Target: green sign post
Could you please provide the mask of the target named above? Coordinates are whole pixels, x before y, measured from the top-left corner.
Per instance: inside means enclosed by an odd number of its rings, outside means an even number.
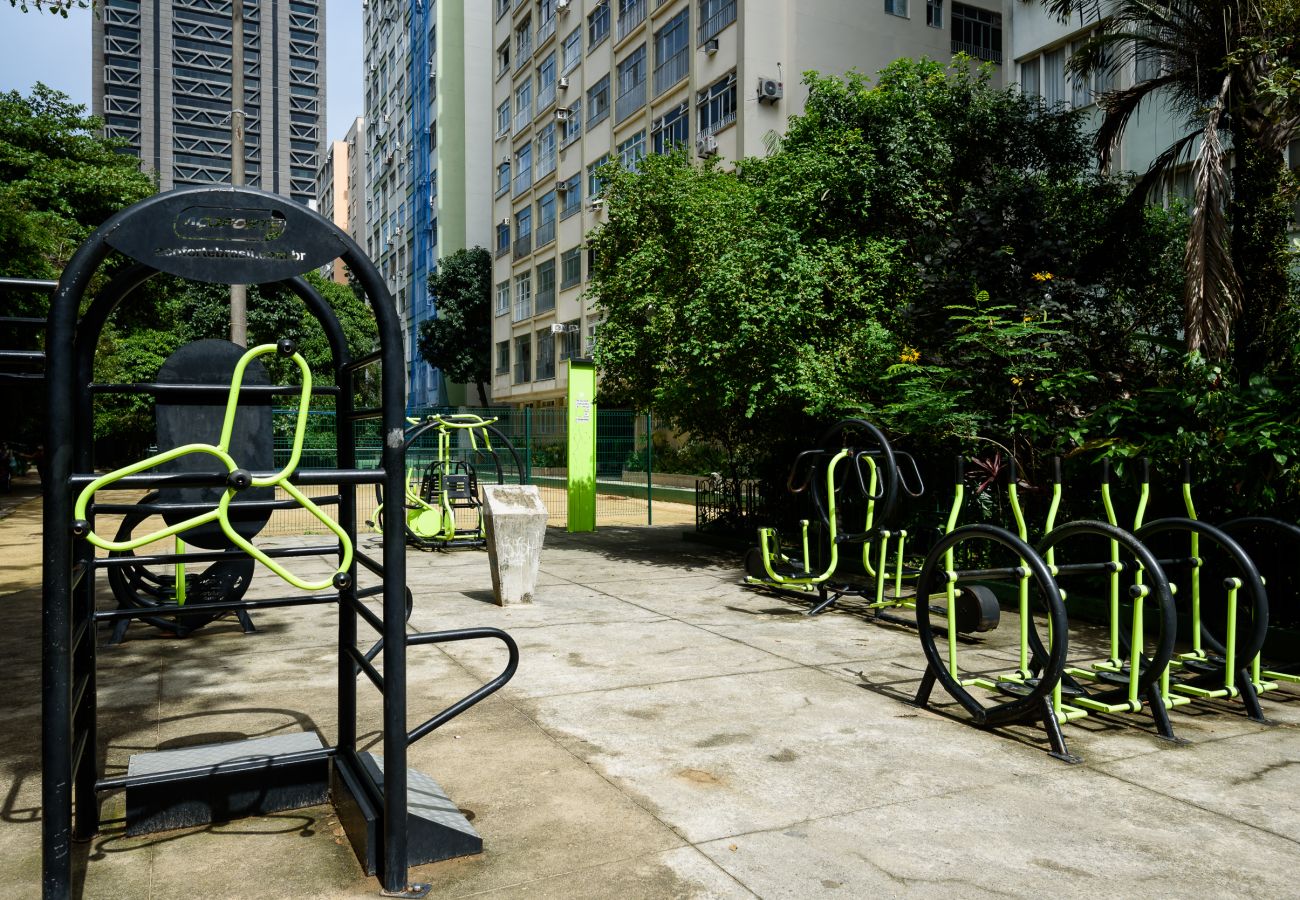
[[[567,531],[572,532],[588,532],[596,530],[596,431],[595,368],[592,360],[571,358],[569,362],[567,411],[568,427],[568,453],[567,482],[568,514]]]

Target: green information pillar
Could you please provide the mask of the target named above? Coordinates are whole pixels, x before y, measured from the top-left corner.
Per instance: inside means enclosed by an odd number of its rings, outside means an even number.
[[[596,431],[595,368],[592,360],[571,358],[569,362],[567,412],[568,434],[568,451],[567,484],[568,514],[567,531],[572,532],[588,532],[596,530]]]

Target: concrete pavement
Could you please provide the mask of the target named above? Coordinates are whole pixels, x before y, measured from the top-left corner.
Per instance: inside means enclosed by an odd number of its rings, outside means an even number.
[[[667,897],[1297,896],[1295,861],[1300,858],[1300,692],[1291,689],[1263,700],[1273,727],[1252,724],[1233,703],[1198,704],[1173,713],[1184,746],[1159,741],[1148,718],[1090,720],[1065,732],[1084,764],[1070,767],[1048,756],[1041,735],[1028,727],[988,733],[965,725],[949,702],[925,712],[907,704],[924,667],[916,633],[839,612],[808,620],[794,602],[741,587],[738,559],[685,541],[674,527],[605,529],[591,536],[549,529],[535,604],[502,608],[492,605],[486,553],[410,554],[410,583],[416,598],[413,631],[491,624],[508,630],[521,646],[521,666],[512,684],[413,747],[411,764],[440,781],[484,837],[484,854],[413,870],[440,897],[660,898]],[[330,606],[260,612],[254,636],[222,621],[183,641],[134,625],[126,644],[101,650],[101,749],[107,773],[121,772],[131,752],[303,729],[334,738],[335,622]],[[77,867],[83,897],[323,898],[376,896],[378,883],[362,874],[329,806],[139,838],[123,836],[121,794],[108,797],[102,835],[80,849]],[[9,625],[0,635],[5,702],[0,741],[0,897],[34,897],[39,885],[39,593],[31,574],[40,505],[32,501],[0,520],[1,595]],[[492,644],[464,643],[412,650],[410,694],[413,723],[472,689],[501,668],[503,655]],[[378,704],[364,681],[361,732],[377,742]],[[252,593],[283,594],[274,577],[261,573]],[[996,657],[1005,635],[976,649]]]

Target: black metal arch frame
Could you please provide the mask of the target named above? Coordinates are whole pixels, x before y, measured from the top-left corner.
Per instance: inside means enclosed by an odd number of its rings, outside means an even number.
[[[43,894],[50,899],[71,894],[71,841],[90,839],[98,828],[98,793],[131,786],[131,777],[100,778],[96,762],[96,623],[157,614],[145,609],[95,610],[95,572],[115,562],[110,558],[96,559],[92,545],[72,532],[74,496],[93,479],[92,412],[96,394],[227,391],[222,385],[94,384],[93,361],[99,335],[111,311],[158,271],[218,284],[282,284],[300,297],[324,329],[334,355],[335,385],[319,389],[337,397],[338,468],[296,473],[295,484],[338,486],[338,520],[357,548],[348,583],[336,591],[298,597],[238,601],[241,608],[337,603],[338,607],[338,745],[318,751],[345,771],[362,772],[357,753],[356,686],[359,674],[367,674],[383,694],[385,780],[370,798],[381,811],[379,874],[385,892],[407,891],[407,750],[410,743],[503,685],[513,673],[518,652],[508,635],[493,628],[407,635],[405,537],[399,529],[384,534],[381,560],[372,559],[357,546],[357,485],[380,485],[389,496],[404,495],[404,365],[399,318],[383,279],[358,245],[332,223],[288,199],[251,188],[177,190],[156,196],[115,214],[87,239],[65,268],[49,308],[45,361],[49,416],[46,441],[50,479],[44,502],[43,699]],[[505,642],[511,659],[502,675],[410,733],[407,729],[407,646],[488,637]],[[378,329],[379,351],[360,359],[350,358],[337,316],[300,274],[337,258],[348,266],[369,300]],[[358,468],[352,423],[378,418],[383,438],[378,468]],[[115,249],[138,263],[120,272],[92,303],[79,324],[77,315],[96,272]],[[151,472],[122,478],[118,486],[147,488],[218,484],[221,477]],[[375,363],[381,368],[381,405],[375,409],[354,409],[354,375]],[[369,655],[357,650],[359,616],[381,636],[384,676],[376,682]],[[285,549],[271,555],[297,556],[339,553],[337,545]],[[356,576],[358,564],[383,579],[379,587],[358,589]],[[359,601],[382,595],[382,619]],[[231,550],[188,554],[192,562],[218,558]],[[258,390],[296,393],[297,389],[272,385]]]

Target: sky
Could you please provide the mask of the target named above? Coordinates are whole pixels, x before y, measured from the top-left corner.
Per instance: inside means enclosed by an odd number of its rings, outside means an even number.
[[[40,81],[69,95],[75,102],[85,104],[89,113],[91,104],[91,32],[93,11],[74,9],[67,18],[36,12],[23,13],[0,0],[0,91],[17,90],[26,95],[36,82]],[[360,0],[326,0],[326,139],[341,141],[353,119],[362,113],[362,17]]]

